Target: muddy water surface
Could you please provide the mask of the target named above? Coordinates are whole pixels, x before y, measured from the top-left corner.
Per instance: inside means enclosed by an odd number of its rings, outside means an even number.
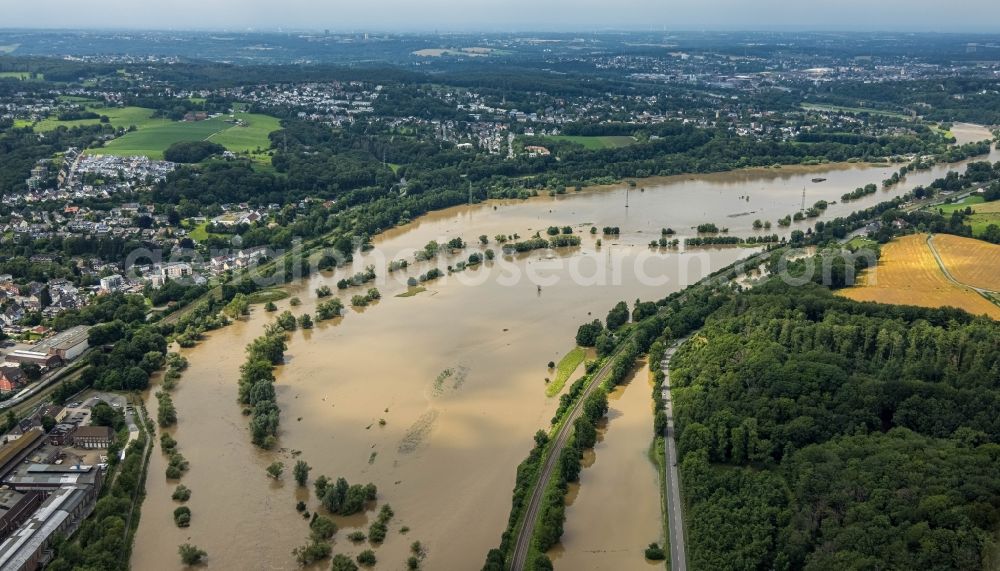
[[[566,521],[561,542],[549,552],[556,569],[577,570],[647,570],[658,563],[646,561],[643,550],[651,541],[663,544],[659,481],[656,466],[649,457],[653,422],[651,391],[652,387],[648,366],[643,366],[628,379],[627,383],[616,388],[609,394],[609,414],[598,430],[598,442],[592,452],[588,452],[578,484],[574,484],[567,500]]]
[[[436,212],[375,238],[375,250],[358,257],[355,267],[314,276],[288,288],[304,302],[293,313],[314,312],[316,286],[331,285],[371,262],[377,265],[382,300],[360,312],[349,308],[345,317],[290,336],[287,363],[277,370],[277,392],[282,415],[279,451],[259,452],[250,443],[246,420],[234,398],[244,348],[273,317],[256,306],[250,318],[211,334],[200,346],[183,352],[191,362],[174,395],[180,423],[173,432],[192,468],[180,481],[193,490],[191,528],[174,527],[170,495],[176,483],[164,480],[165,461],[155,449],[131,565],[135,570],[179,569],[178,544],[192,542],[209,552],[209,569],[295,569],[291,550],[307,541],[307,523],[293,508],[300,498],[314,511],[317,501],[293,483],[289,469],[298,457],[313,465],[311,479],[321,474],[379,486],[379,503],[391,503],[396,514],[385,544],[376,548],[381,568],[403,567],[412,540],[428,546],[427,569],[478,569],[488,549],[496,545],[507,518],[516,466],[531,447],[533,432],[547,425],[557,402],[544,396],[546,365],[570,350],[577,325],[604,315],[617,300],[658,299],[756,250],[743,248],[654,253],[645,245],[665,227],[676,229],[680,238],[694,234],[693,226],[706,221],[729,227],[733,235],[751,235],[754,218],[774,221],[797,210],[805,187],[808,205],[820,199],[837,202],[842,193],[889,176],[894,168],[843,164],[812,169],[772,169],[650,180],[629,191],[623,186],[515,202],[499,201]],[[471,247],[460,255],[435,261],[443,267],[478,249],[478,238],[500,234],[528,236],[551,225],[570,225],[582,238],[582,247],[499,258],[493,263],[426,284],[427,291],[402,299],[406,278],[426,271],[430,261],[388,276],[382,267],[388,260],[406,258],[429,241],[463,237]],[[832,205],[823,219],[846,214],[944,175],[947,166],[912,175],[901,185],[847,205]],[[352,526],[367,527],[367,516],[342,521],[333,551],[353,554],[368,546],[353,546],[344,538]],[[263,470],[275,459],[286,463],[286,476],[280,483],[268,479]],[[621,227],[619,238],[592,236],[590,225]],[[654,540],[652,528],[636,538],[640,546]],[[361,288],[337,293],[346,301]],[[152,412],[157,404],[151,394],[146,404]]]

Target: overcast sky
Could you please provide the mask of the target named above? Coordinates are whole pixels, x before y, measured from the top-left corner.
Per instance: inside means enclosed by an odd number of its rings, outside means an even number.
[[[804,0],[84,0],[0,0],[0,28],[100,28],[269,30],[280,29],[303,29],[412,31],[447,30],[489,31],[630,29],[637,30],[758,30],[762,29],[964,31],[1000,32],[1000,0]]]

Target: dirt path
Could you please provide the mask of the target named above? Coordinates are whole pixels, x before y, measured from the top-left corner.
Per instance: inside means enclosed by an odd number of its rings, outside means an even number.
[[[935,246],[933,241],[935,235],[929,234],[927,240],[927,244],[939,267],[946,278],[953,283],[959,286],[973,291],[981,295],[995,305],[1000,306],[1000,303],[995,296],[996,292],[964,283],[958,280],[951,274]]]

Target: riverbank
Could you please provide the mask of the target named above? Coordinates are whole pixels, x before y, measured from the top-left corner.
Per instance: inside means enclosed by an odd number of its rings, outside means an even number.
[[[373,238],[373,250],[357,256],[353,266],[316,274],[283,288],[303,304],[292,308],[289,298],[276,302],[279,311],[315,314],[315,289],[354,274],[368,264],[408,258],[412,264],[404,273],[376,272],[382,299],[364,309],[348,309],[345,316],[291,334],[285,364],[275,369],[277,402],[283,414],[276,451],[254,450],[236,395],[243,349],[272,319],[258,305],[248,319],[212,333],[197,347],[183,351],[191,364],[173,397],[179,416],[177,435],[192,466],[183,483],[192,489],[193,524],[183,535],[172,526],[168,483],[159,478],[163,468],[150,467],[149,498],[137,540],[134,569],[176,569],[176,545],[189,539],[210,553],[210,560],[244,568],[294,568],[291,552],[307,534],[307,524],[294,509],[295,501],[310,501],[310,492],[268,479],[263,472],[271,462],[303,458],[319,473],[342,475],[351,481],[373,481],[410,531],[405,537],[393,530],[378,551],[379,561],[403,563],[414,539],[427,546],[427,565],[436,568],[476,568],[502,532],[517,464],[530,450],[534,431],[547,425],[557,403],[544,395],[548,361],[560,361],[580,324],[601,317],[619,300],[658,299],[759,250],[747,247],[653,254],[646,245],[664,226],[686,231],[700,223],[729,221],[732,233],[752,234],[753,215],[729,219],[728,215],[752,209],[771,219],[797,209],[804,185],[814,198],[836,200],[844,191],[883,178],[888,169],[840,169],[821,184],[810,183],[813,172],[750,178],[751,182],[717,181],[714,174],[629,193],[629,209],[624,209],[624,189],[461,206],[431,213]],[[494,235],[517,232],[526,237],[549,226],[569,226],[583,239],[578,248],[513,256],[422,284],[428,290],[412,297],[394,297],[409,290],[405,279],[481,250],[475,245],[441,261],[415,263],[413,253],[429,241],[446,242],[459,236],[472,245],[484,233],[497,251]],[[365,521],[345,522],[334,544],[334,553],[361,551],[341,535]],[[902,192],[925,177],[918,172],[896,187],[871,198],[873,203]],[[589,226],[620,226],[617,237],[590,236]],[[858,203],[832,206],[820,221],[864,206]],[[338,291],[346,300],[365,288]]]

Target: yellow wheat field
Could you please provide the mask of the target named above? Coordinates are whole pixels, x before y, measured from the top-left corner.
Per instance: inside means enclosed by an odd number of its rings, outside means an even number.
[[[868,301],[891,304],[901,304],[928,307],[956,307],[977,315],[985,314],[995,319],[1000,319],[1000,308],[973,291],[953,283],[943,274],[926,242],[927,235],[919,234],[896,239],[882,247],[882,254],[877,267],[863,272],[856,287],[840,290],[839,294],[857,301]]]
[[[933,243],[946,267],[953,277],[961,283],[988,290],[1000,292],[1000,246],[969,238],[951,235],[937,234],[933,239]]]

